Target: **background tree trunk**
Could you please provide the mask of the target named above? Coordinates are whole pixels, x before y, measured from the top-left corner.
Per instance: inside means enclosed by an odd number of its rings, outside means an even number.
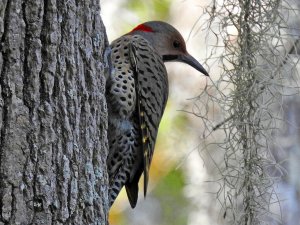
[[[107,114],[104,94],[105,88],[103,53],[107,43],[105,30],[100,17],[100,5],[99,0],[70,0],[66,1],[48,0],[41,1],[31,0],[0,0],[0,36],[1,40],[0,53],[0,167],[0,224],[106,224],[108,211],[107,192],[107,176],[106,169],[107,141],[106,137],[107,123]]]

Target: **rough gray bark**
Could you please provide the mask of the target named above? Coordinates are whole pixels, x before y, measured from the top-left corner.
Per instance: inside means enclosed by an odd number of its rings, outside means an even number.
[[[0,130],[0,225],[17,224],[106,224],[108,211],[106,162],[107,150],[106,132],[107,128],[107,114],[104,94],[105,88],[103,53],[107,44],[105,30],[100,17],[100,6],[99,0],[70,0],[66,1],[48,0],[39,1],[33,0],[1,0],[0,9]]]

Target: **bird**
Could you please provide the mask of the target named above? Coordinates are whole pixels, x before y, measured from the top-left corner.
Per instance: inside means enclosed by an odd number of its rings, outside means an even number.
[[[111,58],[112,70],[106,81],[106,94],[108,113],[108,130],[107,134],[109,147],[107,159],[107,168],[109,179],[108,195],[111,208],[121,189],[125,186],[129,202],[132,208],[135,208],[138,198],[138,184],[142,174],[144,178],[144,196],[146,196],[149,177],[149,169],[154,151],[155,143],[159,126],[166,104],[168,97],[168,75],[164,62],[180,62],[188,64],[208,77],[208,73],[204,68],[196,59],[187,52],[185,42],[178,30],[168,23],[161,21],[148,21],[137,26],[129,32],[113,41],[110,46],[111,50]]]

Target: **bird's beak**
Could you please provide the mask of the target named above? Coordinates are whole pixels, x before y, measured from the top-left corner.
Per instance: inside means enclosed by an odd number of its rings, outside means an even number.
[[[191,66],[200,72],[207,76],[209,76],[208,72],[204,69],[204,68],[194,57],[187,53],[186,54],[180,55],[178,56],[176,61],[182,62],[187,64]]]

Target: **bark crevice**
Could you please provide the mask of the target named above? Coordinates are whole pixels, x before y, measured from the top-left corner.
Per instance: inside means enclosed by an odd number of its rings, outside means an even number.
[[[1,62],[0,87],[0,91],[1,95],[0,104],[1,107],[0,112],[1,119],[0,124],[1,127],[0,134],[0,181],[4,180],[4,175],[2,169],[3,151],[5,140],[5,135],[7,128],[9,124],[8,121],[9,121],[8,117],[8,97],[6,92],[7,86],[4,75],[5,74],[7,70],[8,58],[8,50],[5,46],[9,26],[10,1],[3,3],[4,4],[4,16],[2,22],[3,20],[3,32],[1,38]],[[0,201],[0,214],[1,222],[7,225],[7,221],[3,217],[3,203],[4,202]],[[4,183],[0,182],[0,199],[3,199],[4,191]]]

